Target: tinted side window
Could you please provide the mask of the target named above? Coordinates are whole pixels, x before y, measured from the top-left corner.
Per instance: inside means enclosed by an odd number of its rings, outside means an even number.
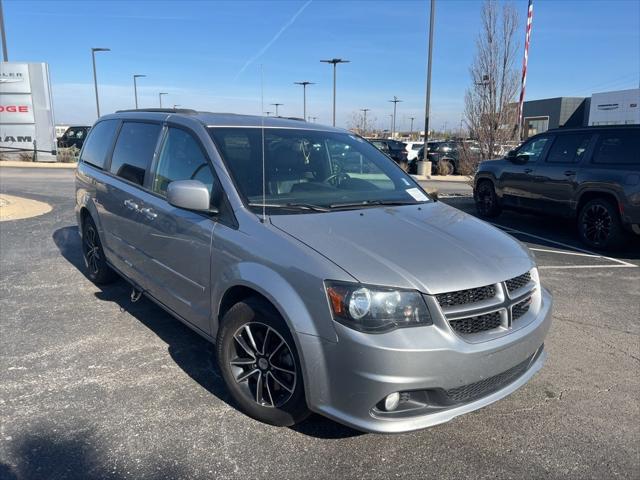
[[[558,135],[552,145],[547,158],[547,162],[552,163],[579,163],[583,157],[584,153],[588,146],[591,138],[591,134],[585,133],[575,134]]]
[[[601,133],[594,152],[593,163],[602,164],[627,164],[640,165],[640,136],[637,131],[627,131],[609,132]]]
[[[104,168],[105,161],[108,151],[112,144],[116,129],[119,122],[118,120],[104,120],[95,125],[90,131],[90,135],[84,144],[81,157],[81,161],[90,164],[99,168]]]
[[[191,134],[181,129],[170,128],[164,142],[152,183],[152,190],[157,193],[165,195],[169,184],[173,181],[180,180],[199,180],[208,187],[211,195],[214,180],[214,176],[210,165],[200,146]]]
[[[161,128],[159,124],[151,124],[136,122],[125,122],[120,131],[112,157],[110,172],[122,178],[137,184],[143,185],[145,172],[151,162]]]
[[[549,137],[539,137],[529,141],[519,148],[517,152],[517,156],[524,156],[528,157],[528,162],[535,162],[539,159],[543,152],[548,141],[549,141]]]

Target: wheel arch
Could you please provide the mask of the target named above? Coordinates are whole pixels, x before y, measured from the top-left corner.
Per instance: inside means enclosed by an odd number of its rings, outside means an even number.
[[[608,200],[614,204],[619,215],[621,214],[621,204],[617,196],[614,192],[607,190],[599,190],[601,189],[593,190],[584,190],[586,191],[581,192],[576,203],[575,210],[576,214],[579,214],[583,206],[590,201],[598,198],[602,198]]]

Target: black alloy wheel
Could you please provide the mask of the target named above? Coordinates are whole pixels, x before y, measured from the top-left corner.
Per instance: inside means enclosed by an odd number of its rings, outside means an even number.
[[[580,211],[578,222],[579,233],[583,242],[592,247],[603,249],[619,247],[623,240],[623,234],[618,213],[614,205],[608,200],[602,198],[598,198],[588,202]]]
[[[476,206],[476,209],[480,217],[487,218],[497,217],[501,212],[501,210],[495,190],[492,183],[486,179],[478,183],[474,192],[474,198]]]
[[[262,298],[248,298],[231,307],[223,316],[217,337],[216,346],[217,359],[223,378],[232,397],[244,412],[255,419],[277,426],[291,426],[301,421],[309,415],[304,393],[304,386],[302,370],[294,341],[286,323],[272,305]]]
[[[107,284],[117,279],[117,276],[107,263],[97,229],[94,222],[91,217],[87,217],[83,222],[82,249],[84,263],[87,270],[87,275],[95,284]]]

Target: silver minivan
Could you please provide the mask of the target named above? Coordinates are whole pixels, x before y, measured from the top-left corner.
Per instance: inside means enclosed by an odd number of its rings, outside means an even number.
[[[216,345],[217,362],[232,398],[245,413],[261,421],[282,426],[298,423],[313,411],[362,431],[403,432],[438,424],[501,399],[526,383],[544,365],[544,340],[550,326],[552,296],[541,286],[534,258],[525,246],[492,226],[429,197],[416,181],[367,141],[347,131],[291,119],[207,113],[184,110],[136,110],[100,117],[85,142],[76,174],[76,209],[88,277],[100,285],[121,276],[133,286],[132,299],[142,294]]]

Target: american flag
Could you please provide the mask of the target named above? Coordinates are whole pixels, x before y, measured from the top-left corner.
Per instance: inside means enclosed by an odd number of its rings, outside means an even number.
[[[529,0],[528,5],[528,9],[525,40],[525,47],[523,63],[521,90],[518,108],[518,132],[522,132],[523,110],[523,106],[525,94],[526,80],[528,57],[528,53],[532,26],[533,12],[533,0]]]

